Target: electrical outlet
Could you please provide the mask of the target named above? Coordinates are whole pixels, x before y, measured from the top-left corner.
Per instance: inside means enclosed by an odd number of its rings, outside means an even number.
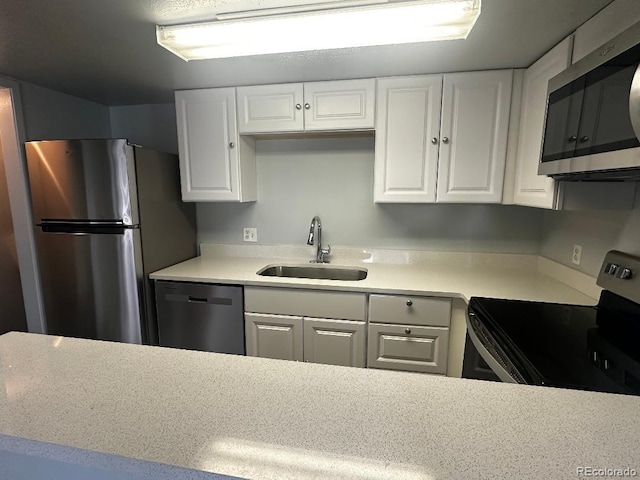
[[[243,231],[243,240],[246,242],[257,242],[257,228],[244,228]]]
[[[582,246],[577,244],[576,243],[573,247],[572,258],[572,263],[576,265],[580,265],[581,261]]]

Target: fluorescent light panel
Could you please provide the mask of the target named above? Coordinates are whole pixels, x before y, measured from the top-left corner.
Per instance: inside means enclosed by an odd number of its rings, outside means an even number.
[[[210,22],[169,26],[156,26],[158,44],[185,60],[207,59],[368,46],[414,43],[440,40],[465,39],[480,15],[481,0],[414,0],[353,7],[338,8],[342,2],[333,2],[330,9],[306,11],[273,15],[257,16],[256,11],[246,12],[246,18],[237,18],[242,12],[231,14],[231,20],[215,20]],[[346,1],[347,5],[354,3]]]

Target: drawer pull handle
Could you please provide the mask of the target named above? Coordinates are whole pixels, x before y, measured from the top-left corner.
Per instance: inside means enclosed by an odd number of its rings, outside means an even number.
[[[405,334],[411,334],[411,329],[409,328],[405,328]]]
[[[407,306],[410,307],[414,304],[413,303],[412,300],[407,300],[406,303]]]

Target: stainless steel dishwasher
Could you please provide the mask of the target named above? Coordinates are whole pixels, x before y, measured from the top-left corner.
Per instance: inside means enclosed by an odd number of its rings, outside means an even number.
[[[160,346],[224,353],[245,354],[244,318],[243,309],[243,288],[238,286],[229,286],[179,282],[156,281],[156,295],[159,341]]]

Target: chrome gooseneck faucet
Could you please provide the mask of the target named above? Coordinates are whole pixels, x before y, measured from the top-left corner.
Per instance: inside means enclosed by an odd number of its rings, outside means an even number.
[[[314,245],[314,231],[317,227],[317,239],[316,244],[317,246],[316,259],[311,261],[310,263],[329,263],[329,260],[325,260],[325,256],[330,254],[331,251],[330,244],[327,249],[323,249],[321,245],[321,235],[322,227],[321,222],[319,216],[314,216],[311,222],[309,234],[307,242],[308,245]]]

